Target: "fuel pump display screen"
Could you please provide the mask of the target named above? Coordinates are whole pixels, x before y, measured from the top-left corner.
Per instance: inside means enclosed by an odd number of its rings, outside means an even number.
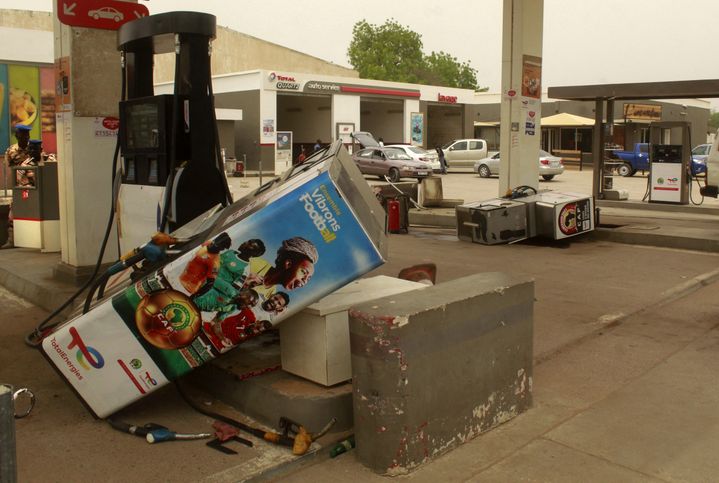
[[[159,106],[157,102],[132,104],[127,106],[126,145],[128,149],[157,149],[159,146]]]

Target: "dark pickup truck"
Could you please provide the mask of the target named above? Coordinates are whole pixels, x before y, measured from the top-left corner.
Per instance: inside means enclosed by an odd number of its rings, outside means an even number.
[[[625,177],[632,176],[638,171],[649,171],[649,143],[636,143],[633,150],[629,151],[623,150],[612,150],[611,152],[615,162],[621,162],[616,169],[618,174]],[[692,152],[691,169],[691,176],[697,176],[706,172],[706,167],[704,159],[700,156],[694,154],[697,148]]]
[[[615,159],[622,162],[617,169],[618,174],[622,176],[633,176],[638,171],[649,171],[649,143],[636,143],[633,150],[629,151],[625,150],[613,150],[612,153]]]

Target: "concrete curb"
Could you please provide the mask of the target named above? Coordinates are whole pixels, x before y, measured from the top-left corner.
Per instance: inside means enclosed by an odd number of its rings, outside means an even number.
[[[64,303],[75,291],[54,290],[43,286],[16,274],[7,269],[0,267],[0,284],[9,291],[23,298],[46,311],[52,312]],[[62,313],[68,313],[72,308],[68,308]]]
[[[719,240],[711,240],[711,239],[653,233],[645,231],[633,231],[619,230],[611,228],[600,228],[594,230],[590,235],[593,239],[597,240],[636,245],[643,245],[667,248],[682,249],[714,253],[719,252]]]
[[[642,305],[626,313],[608,314],[599,317],[596,322],[599,327],[580,337],[566,343],[543,354],[535,355],[534,360],[535,365],[539,365],[551,359],[555,356],[571,347],[578,345],[601,334],[605,331],[611,329],[620,325],[633,316],[643,312],[651,308],[657,308],[684,297],[704,287],[719,281],[719,268],[715,270],[701,274],[662,292],[659,297],[659,301]]]

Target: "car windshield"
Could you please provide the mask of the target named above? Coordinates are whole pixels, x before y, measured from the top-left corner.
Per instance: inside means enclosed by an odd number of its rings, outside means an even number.
[[[548,157],[553,156],[548,152],[543,150],[539,150],[539,156],[542,157]]]
[[[452,144],[456,142],[456,140],[452,140],[442,146],[442,149],[446,149],[450,147]]]
[[[408,149],[412,152],[416,154],[420,154],[420,155],[428,153],[427,152],[427,150],[420,148],[412,146],[408,147]]]
[[[395,149],[385,149],[384,152],[388,159],[397,160],[408,160],[412,158],[401,149],[397,148]]]

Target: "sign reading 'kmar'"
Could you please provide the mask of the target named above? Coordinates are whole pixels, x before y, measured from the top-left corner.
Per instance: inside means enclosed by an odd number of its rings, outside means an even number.
[[[58,18],[61,23],[71,26],[111,30],[116,30],[125,23],[149,15],[149,10],[144,5],[114,0],[57,0],[56,10]]]

